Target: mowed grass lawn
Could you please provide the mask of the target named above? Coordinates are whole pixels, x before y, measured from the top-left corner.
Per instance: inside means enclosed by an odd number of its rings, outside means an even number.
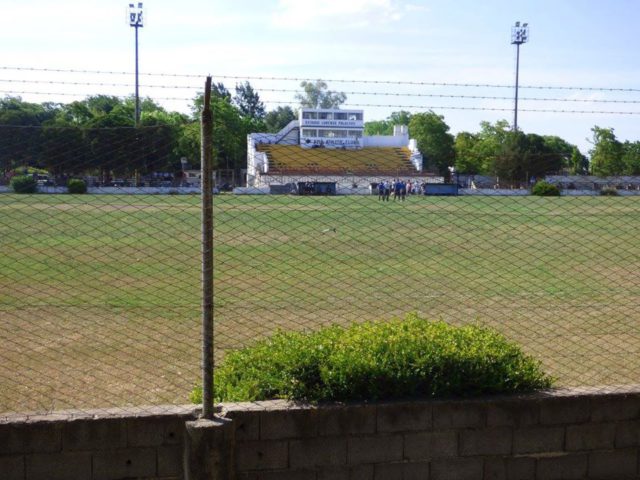
[[[391,318],[411,311],[456,323],[478,322],[496,327],[542,361],[546,370],[557,377],[559,385],[607,385],[637,383],[640,378],[640,260],[640,198],[571,197],[410,197],[405,203],[379,202],[376,197],[220,196],[215,197],[215,343],[217,359],[227,349],[239,347],[278,329],[310,329],[329,323]],[[0,195],[0,412],[175,403],[183,403],[200,373],[200,198],[196,196],[83,196],[49,195],[21,196],[5,194]]]

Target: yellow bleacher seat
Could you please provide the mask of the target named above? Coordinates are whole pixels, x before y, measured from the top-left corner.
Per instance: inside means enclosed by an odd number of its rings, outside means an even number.
[[[339,175],[343,174],[366,175],[408,175],[418,173],[410,160],[411,153],[408,148],[392,147],[372,147],[350,150],[323,148],[305,148],[295,145],[258,144],[256,150],[266,153],[269,163],[269,173],[288,174],[306,174]]]

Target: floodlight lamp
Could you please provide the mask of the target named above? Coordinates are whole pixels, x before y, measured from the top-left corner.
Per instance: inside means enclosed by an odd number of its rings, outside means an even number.
[[[143,3],[138,1],[137,6],[133,3],[129,3],[129,25],[132,27],[143,27]]]
[[[520,27],[520,22],[516,22],[515,26],[512,28],[511,43],[514,44],[520,45],[520,44],[528,42],[529,36],[528,23],[524,23]]]

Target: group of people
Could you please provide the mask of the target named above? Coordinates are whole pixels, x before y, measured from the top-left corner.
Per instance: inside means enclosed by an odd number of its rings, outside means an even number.
[[[416,193],[420,187],[419,185],[410,181],[404,181],[396,178],[393,182],[383,181],[378,184],[378,200],[385,201],[389,201],[390,196],[393,192],[393,200],[403,201],[406,199],[406,195]]]

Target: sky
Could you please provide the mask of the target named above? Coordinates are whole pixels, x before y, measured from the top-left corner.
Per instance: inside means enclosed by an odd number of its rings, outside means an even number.
[[[140,95],[153,98],[168,109],[189,112],[190,101],[203,87],[206,74],[232,90],[238,82],[249,80],[269,110],[287,104],[296,107],[295,94],[302,79],[326,79],[330,89],[346,92],[348,106],[364,110],[365,121],[382,119],[398,109],[421,113],[430,109],[443,116],[453,135],[461,131],[477,132],[481,121],[513,120],[516,48],[511,42],[511,28],[516,21],[529,23],[530,41],[520,47],[518,127],[526,133],[560,136],[588,154],[593,125],[613,129],[619,140],[640,141],[640,51],[637,30],[640,13],[639,0],[536,0],[459,0],[455,1],[399,0],[191,0],[187,1],[145,0],[144,26],[139,32]],[[134,91],[134,30],[127,22],[128,1],[100,0],[0,0],[0,95],[20,96],[27,101],[71,102],[92,94],[129,95]],[[536,112],[530,110],[560,110],[577,112]]]

